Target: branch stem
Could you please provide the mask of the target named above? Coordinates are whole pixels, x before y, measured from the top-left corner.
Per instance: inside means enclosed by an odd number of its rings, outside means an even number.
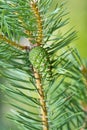
[[[38,8],[36,2],[32,2],[31,5],[31,7],[33,11],[37,21],[37,33],[38,35],[36,41],[39,46],[42,42],[43,36],[43,32],[42,19],[40,15],[39,9]]]
[[[36,81],[36,85],[39,92],[39,98],[41,107],[41,111],[42,119],[43,130],[49,130],[48,123],[47,113],[46,102],[45,101],[43,88],[41,82],[41,78],[38,72],[34,69],[34,74]]]
[[[22,50],[24,50],[28,47],[25,46],[22,46],[13,41],[12,41],[5,36],[1,34],[0,35],[0,39],[1,39],[10,45],[14,47],[18,48]]]

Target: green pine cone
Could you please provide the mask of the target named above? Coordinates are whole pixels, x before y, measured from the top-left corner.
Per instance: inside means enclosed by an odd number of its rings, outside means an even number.
[[[43,48],[39,46],[36,46],[38,47],[34,47],[30,52],[29,55],[29,59],[34,68],[39,72],[39,74],[43,75],[42,76],[42,77],[46,76],[46,78],[51,77],[51,67],[49,57],[47,51]]]

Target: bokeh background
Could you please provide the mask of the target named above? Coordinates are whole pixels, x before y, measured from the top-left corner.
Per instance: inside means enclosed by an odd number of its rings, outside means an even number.
[[[74,43],[78,49],[82,58],[86,58],[87,56],[87,0],[67,0],[67,4],[66,5],[70,13],[69,12],[70,21],[70,25],[68,26],[75,26],[75,30],[78,32],[77,36],[78,34],[78,38],[75,42],[74,40]]]
[[[68,24],[66,28],[70,28],[74,26],[75,30],[78,32],[77,36],[78,34],[78,38],[74,41],[73,42],[74,46],[77,47],[80,53],[81,57],[86,59],[87,57],[87,0],[67,0],[66,7],[67,9],[70,13],[68,15],[70,19],[70,23]],[[8,109],[7,105],[3,105],[3,103],[1,103],[2,99],[3,101],[3,96],[0,92],[0,126],[0,130],[15,130],[15,129],[12,123],[11,123],[4,118],[4,112],[7,112],[8,110]],[[52,0],[55,2],[57,2],[57,0]],[[1,81],[1,76],[0,78],[0,83]],[[65,31],[64,29],[63,31]],[[13,129],[10,129],[11,128]]]

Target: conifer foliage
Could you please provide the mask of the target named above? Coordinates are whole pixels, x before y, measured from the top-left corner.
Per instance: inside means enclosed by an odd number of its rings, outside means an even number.
[[[59,0],[58,1],[54,8],[51,8],[54,3],[54,0],[0,0],[0,76],[4,78],[5,83],[0,83],[0,87],[8,100],[11,110],[7,116],[8,118],[17,123],[17,129],[26,130],[83,130],[87,129],[87,119],[86,115],[87,111],[87,69],[85,64],[80,57],[77,49],[70,47],[69,44],[72,40],[76,38],[76,32],[71,30],[64,32],[60,29],[68,23],[68,19],[63,18],[67,14],[64,8],[65,3]],[[27,39],[28,42],[25,44],[21,44],[20,39],[22,38]]]

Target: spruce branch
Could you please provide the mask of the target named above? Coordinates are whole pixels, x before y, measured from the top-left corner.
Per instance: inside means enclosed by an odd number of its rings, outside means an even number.
[[[22,46],[13,41],[10,40],[5,36],[1,34],[0,35],[0,39],[12,46],[18,48],[22,49],[23,50],[27,48],[24,46]]]
[[[59,33],[60,29],[68,23],[68,19],[62,20],[63,16],[66,16],[66,11],[63,9],[64,3],[60,3],[56,5],[54,10],[49,11],[51,5],[53,1],[51,0],[24,0],[26,1],[21,0],[17,1],[1,0],[1,5],[0,11],[1,15],[0,20],[0,27],[1,31],[0,36],[0,76],[4,77],[5,83],[0,83],[0,86],[4,86],[2,88],[7,98],[10,98],[9,104],[13,107],[12,113],[8,114],[8,118],[22,125],[21,128],[23,130],[65,130],[81,129],[83,125],[85,127],[86,118],[84,117],[85,109],[84,104],[80,104],[84,102],[83,101],[87,102],[86,99],[87,99],[86,88],[84,83],[84,79],[87,81],[86,68],[79,69],[84,66],[80,57],[77,52],[77,50],[68,46],[71,41],[76,38],[76,32],[71,29],[63,34]],[[29,42],[29,45],[23,46],[19,43],[19,39],[22,37],[27,38]],[[59,32],[55,34],[56,30]],[[15,39],[13,40],[9,39]],[[18,43],[15,42],[18,41]]]
[[[36,81],[37,90],[38,90],[39,97],[41,108],[41,115],[43,127],[43,130],[48,130],[49,129],[48,122],[47,109],[46,102],[44,96],[43,85],[42,87],[41,81],[41,77],[35,69],[34,68],[34,73]]]
[[[33,11],[36,18],[37,24],[37,36],[36,43],[38,43],[38,45],[42,44],[42,40],[43,42],[42,38],[43,40],[43,33],[42,29],[43,31],[42,23],[42,19],[40,15],[40,12],[38,8],[36,3],[38,2],[31,2],[31,7]]]
[[[36,71],[34,67],[34,74],[36,81],[36,85],[39,93],[39,97],[41,108],[41,113],[43,128],[43,130],[48,130],[49,128],[48,124],[47,109],[46,102],[45,101],[43,87],[41,81],[41,77],[39,73],[38,74],[37,69]],[[38,32],[37,36],[38,34],[36,41],[37,45],[40,46],[38,45],[42,44],[43,38],[42,30],[43,30],[42,26],[42,22],[39,10],[36,4],[37,3],[33,1],[32,3],[31,1],[31,7],[33,11],[36,18],[37,24],[37,34]]]

